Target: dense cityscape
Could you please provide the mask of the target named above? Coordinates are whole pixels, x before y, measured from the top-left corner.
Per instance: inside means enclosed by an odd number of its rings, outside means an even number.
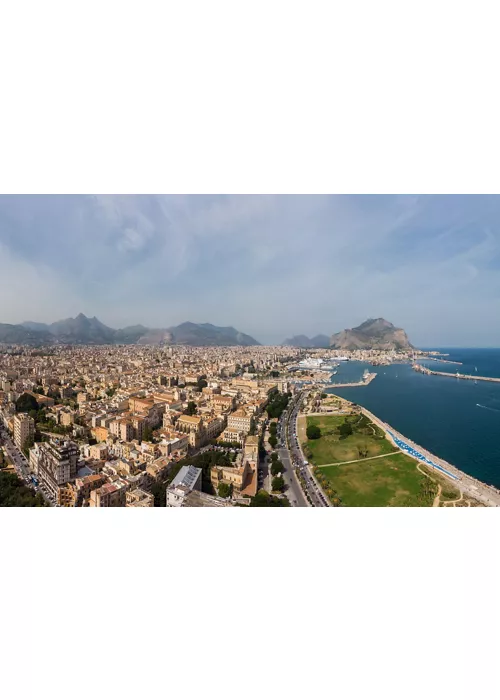
[[[327,505],[327,499],[298,454],[290,454],[284,419],[307,395],[318,396],[317,389],[332,373],[338,353],[315,350],[316,358],[297,348],[275,347],[61,346],[40,348],[10,346],[0,356],[0,409],[3,477],[24,483],[17,496],[31,505],[113,507],[276,505],[306,505],[306,499],[317,505]],[[377,352],[371,359],[375,362],[389,361],[390,354]],[[351,357],[367,357],[369,353],[356,351]],[[289,433],[298,450],[294,426]],[[15,505],[16,489],[10,490]]]

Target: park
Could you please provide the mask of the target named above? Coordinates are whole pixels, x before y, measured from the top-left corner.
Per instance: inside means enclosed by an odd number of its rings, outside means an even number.
[[[384,432],[363,413],[356,412],[349,415],[323,416],[307,416],[307,440],[304,444],[305,454],[313,466],[314,473],[333,505],[352,507],[427,507],[443,505],[460,498],[460,492],[446,479],[403,453],[385,437]]]

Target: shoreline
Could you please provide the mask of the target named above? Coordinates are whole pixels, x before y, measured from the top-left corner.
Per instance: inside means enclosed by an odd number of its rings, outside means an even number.
[[[379,427],[383,430],[386,438],[402,452],[417,462],[433,469],[456,486],[462,492],[489,507],[500,507],[500,490],[493,486],[486,484],[466,473],[442,459],[403,435],[387,423],[383,421],[362,405],[357,404],[363,413]],[[409,453],[398,445],[396,440],[400,441],[416,452],[420,453],[426,460],[421,460]],[[335,397],[343,401],[348,401],[342,397]]]

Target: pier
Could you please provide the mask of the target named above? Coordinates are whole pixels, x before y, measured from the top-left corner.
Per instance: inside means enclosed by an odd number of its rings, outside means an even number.
[[[431,370],[428,368],[418,364],[413,364],[412,367],[415,371],[428,375],[433,375],[449,377],[459,379],[478,381],[482,381],[495,382],[500,383],[500,378],[461,374],[457,372],[456,373],[442,372],[434,370]]]
[[[326,389],[337,388],[354,387],[365,386],[369,384],[374,380],[377,375],[376,373],[368,373],[360,382],[343,383],[329,384],[323,385]]]
[[[458,361],[454,361],[446,359],[436,358],[437,357],[422,356],[424,357],[419,357],[420,360],[424,360],[443,363],[458,365],[462,365],[463,363]]]

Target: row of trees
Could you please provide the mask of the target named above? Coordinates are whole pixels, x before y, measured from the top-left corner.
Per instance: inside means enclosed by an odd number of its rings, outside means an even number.
[[[276,447],[278,441],[277,436],[277,423],[275,422],[271,422],[269,428],[269,430],[270,436],[268,441],[270,445],[273,449]]]
[[[281,393],[277,392],[272,395],[266,408],[267,412],[269,418],[275,418],[279,419],[281,415],[286,408],[290,399],[291,394],[287,393]]]
[[[46,504],[42,495],[34,492],[31,488],[27,487],[19,477],[14,473],[0,470],[0,507],[44,507]]]
[[[285,484],[283,477],[281,476],[284,472],[284,466],[282,462],[278,459],[277,453],[273,452],[271,455],[271,465],[270,470],[273,477],[272,481],[271,486],[273,492],[283,492]]]

